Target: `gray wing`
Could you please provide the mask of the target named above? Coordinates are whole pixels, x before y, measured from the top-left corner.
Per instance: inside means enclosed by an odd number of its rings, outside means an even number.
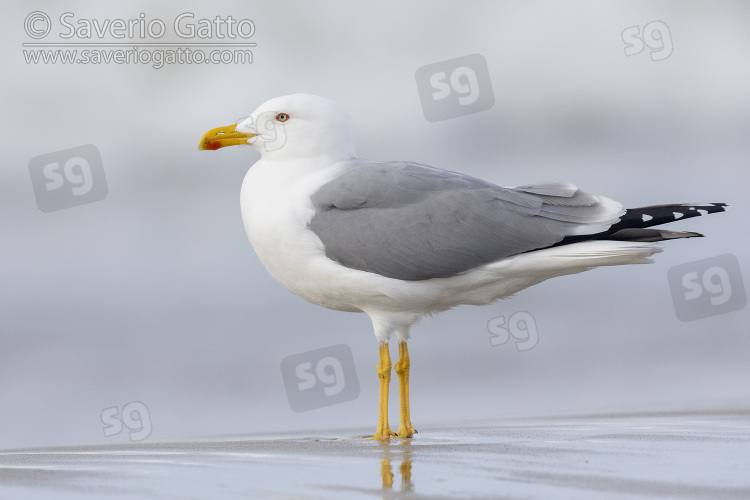
[[[308,226],[323,242],[328,257],[348,267],[402,280],[418,280],[453,276],[498,259],[553,245],[567,236],[594,234],[605,231],[618,220],[623,211],[620,204],[606,198],[585,193],[568,183],[553,183],[505,188],[468,176],[414,163],[369,161],[358,159],[347,162],[344,172],[310,196],[316,211]]]

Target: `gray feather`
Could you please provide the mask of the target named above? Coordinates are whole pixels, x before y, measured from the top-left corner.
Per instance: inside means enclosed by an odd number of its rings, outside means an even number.
[[[610,207],[602,208],[599,198],[580,191],[569,183],[554,183],[505,188],[468,176],[413,163],[397,162],[374,162],[360,159],[348,162],[343,173],[319,189],[311,198],[316,211],[308,226],[323,242],[328,257],[348,267],[402,280],[417,280],[453,276],[501,258],[553,245],[569,234],[582,234],[580,226],[587,224],[608,226],[619,220]]]

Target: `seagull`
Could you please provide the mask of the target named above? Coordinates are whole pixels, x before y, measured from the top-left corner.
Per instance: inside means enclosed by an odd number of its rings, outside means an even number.
[[[656,205],[631,209],[605,196],[590,194],[567,182],[545,182],[505,188],[464,174],[407,161],[377,161],[356,157],[354,128],[348,112],[336,102],[311,94],[294,94],[271,99],[236,124],[208,130],[199,141],[198,150],[214,150],[233,145],[251,145],[261,156],[244,177],[240,195],[243,224],[253,248],[268,272],[289,291],[310,302],[333,310],[365,313],[370,317],[379,346],[378,376],[380,380],[378,422],[373,439],[411,438],[416,432],[412,425],[409,407],[410,360],[407,346],[411,327],[423,317],[462,305],[486,305],[553,277],[577,273],[601,266],[650,263],[652,255],[662,250],[654,242],[673,239],[699,237],[699,233],[650,229],[660,224],[726,210],[726,203]],[[399,430],[394,434],[388,423],[388,398],[392,368],[399,378]],[[393,333],[397,334],[399,358],[393,366],[388,345]]]

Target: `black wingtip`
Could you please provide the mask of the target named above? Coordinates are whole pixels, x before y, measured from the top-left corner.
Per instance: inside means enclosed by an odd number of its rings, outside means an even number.
[[[685,203],[683,204],[673,204],[657,205],[628,209],[617,224],[613,225],[610,231],[628,228],[646,228],[680,220],[715,213],[727,211],[729,205],[725,203]]]
[[[652,242],[681,238],[706,237],[702,234],[695,232],[680,232],[661,229],[646,229],[656,226],[684,219],[715,213],[727,211],[729,205],[725,203],[686,203],[684,204],[674,204],[656,205],[629,209],[620,217],[620,221],[613,225],[606,231],[595,235],[579,236],[569,236],[552,246],[556,246],[588,240],[599,239]]]

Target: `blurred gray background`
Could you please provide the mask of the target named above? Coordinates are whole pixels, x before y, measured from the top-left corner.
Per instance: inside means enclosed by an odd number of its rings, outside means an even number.
[[[0,448],[65,444],[128,442],[127,433],[105,438],[100,415],[103,409],[139,400],[147,406],[153,427],[149,440],[329,428],[375,429],[378,385],[376,342],[366,315],[328,311],[298,299],[274,281],[256,258],[242,228],[238,197],[243,175],[259,155],[251,148],[230,148],[213,153],[196,151],[197,140],[207,129],[235,122],[269,98],[295,92],[317,93],[347,106],[356,124],[360,157],[419,161],[511,186],[542,180],[565,180],[633,206],[673,202],[730,202],[732,212],[671,224],[672,229],[704,232],[708,238],[669,242],[653,265],[607,268],[551,280],[489,307],[462,307],[422,321],[412,332],[412,417],[416,426],[465,420],[638,411],[703,410],[746,407],[750,401],[750,333],[748,308],[684,323],[676,318],[666,273],[673,266],[728,253],[737,257],[745,277],[750,276],[747,223],[750,140],[750,5],[739,2],[471,2],[383,2],[353,5],[349,2],[185,2],[179,5],[124,1],[114,5],[69,1],[7,5],[0,21],[3,150],[0,195]],[[256,23],[252,65],[169,65],[157,70],[149,64],[26,64],[23,57],[24,19],[33,10],[45,11],[54,22],[66,11],[81,19],[163,19],[168,26],[181,12],[195,12],[195,19],[230,15]],[[296,414],[289,408],[280,367],[283,357],[336,344],[348,344],[354,357],[362,393],[354,401]],[[434,123],[424,119],[414,77],[418,67],[476,52],[486,57],[495,97],[491,110]],[[109,190],[104,200],[50,213],[38,210],[28,166],[33,157],[91,143],[100,150]],[[658,20],[668,25],[675,52],[663,61],[652,61],[648,51],[626,58],[622,30]],[[492,318],[530,311],[538,327],[539,343],[520,353],[512,341],[492,348],[487,325]]]

